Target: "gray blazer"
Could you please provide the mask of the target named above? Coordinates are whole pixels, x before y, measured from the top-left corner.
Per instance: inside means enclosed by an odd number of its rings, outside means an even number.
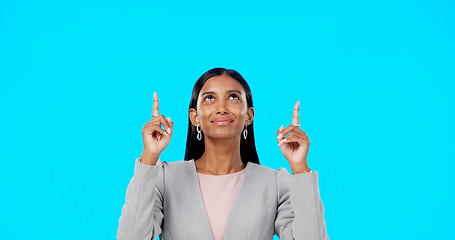
[[[241,240],[245,239],[256,240],[272,239],[275,234],[281,239],[316,240],[328,240],[322,202],[320,198],[317,172],[290,175],[284,167],[276,170],[260,165],[248,162],[228,219],[224,235],[224,240]],[[154,240],[159,234],[160,240],[178,240],[185,239],[214,240],[201,193],[195,164],[194,160],[187,161],[167,162],[158,161],[155,167],[144,164],[137,157],[134,174],[127,188],[125,203],[122,209],[117,235],[117,240]]]

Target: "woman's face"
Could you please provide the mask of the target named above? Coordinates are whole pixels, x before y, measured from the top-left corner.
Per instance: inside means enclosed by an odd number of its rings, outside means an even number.
[[[248,109],[247,105],[245,92],[241,84],[231,77],[227,75],[222,75],[218,76],[212,77],[206,81],[198,96],[197,107],[197,111],[191,108],[189,113],[191,122],[196,127],[199,123],[201,129],[206,136],[212,138],[228,138],[239,137],[244,128],[245,125],[249,125],[253,121],[254,111],[252,107]]]

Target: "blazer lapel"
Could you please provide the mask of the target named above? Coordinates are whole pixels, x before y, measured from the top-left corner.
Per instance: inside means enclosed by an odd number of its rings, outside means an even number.
[[[249,192],[248,188],[251,176],[250,170],[254,165],[248,162],[242,179],[233,204],[231,208],[224,234],[224,240],[231,239],[239,239],[238,235],[243,233],[247,233],[248,231],[245,220],[245,214],[248,210],[248,192]],[[242,239],[248,239],[248,236],[242,236],[241,240]]]
[[[209,239],[213,240],[214,239],[212,230],[209,222],[208,217],[200,188],[199,177],[198,179],[197,171],[194,160],[190,160],[191,163],[192,161],[193,171],[192,169],[193,175],[192,180],[194,184],[192,182],[192,186],[195,186],[196,189],[192,189],[195,194],[196,202],[195,200],[194,206],[197,212],[200,213],[204,213],[202,214],[197,214],[192,217],[192,221],[193,223],[198,225],[198,230],[199,228],[202,232],[197,232],[197,239]],[[194,238],[190,238],[188,239],[192,239]]]

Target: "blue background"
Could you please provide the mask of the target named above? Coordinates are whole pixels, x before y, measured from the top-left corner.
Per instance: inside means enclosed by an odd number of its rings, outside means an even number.
[[[276,144],[276,132],[280,126],[291,124],[294,102],[301,101],[300,115],[301,127],[311,139],[308,161],[311,168],[319,172],[319,182],[329,237],[336,239],[455,239],[454,222],[455,207],[454,186],[455,132],[454,128],[455,4],[450,1],[259,1],[255,2],[233,1],[161,2],[141,1],[0,1],[0,119],[1,161],[0,174],[1,190],[0,239],[115,239],[127,186],[134,172],[134,161],[142,152],[141,128],[151,119],[153,92],[159,93],[161,113],[175,121],[174,134],[170,144],[160,158],[166,161],[183,160],[188,121],[188,106],[194,81],[206,71],[214,67],[232,68],[240,72],[249,83],[253,94],[256,142],[261,163],[272,168],[290,167]]]

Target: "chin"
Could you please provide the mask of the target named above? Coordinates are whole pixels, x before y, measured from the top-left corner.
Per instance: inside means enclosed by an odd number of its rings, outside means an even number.
[[[220,133],[215,133],[210,135],[209,137],[215,139],[230,139],[240,137],[240,135],[238,135],[230,133],[222,132],[218,132]]]

